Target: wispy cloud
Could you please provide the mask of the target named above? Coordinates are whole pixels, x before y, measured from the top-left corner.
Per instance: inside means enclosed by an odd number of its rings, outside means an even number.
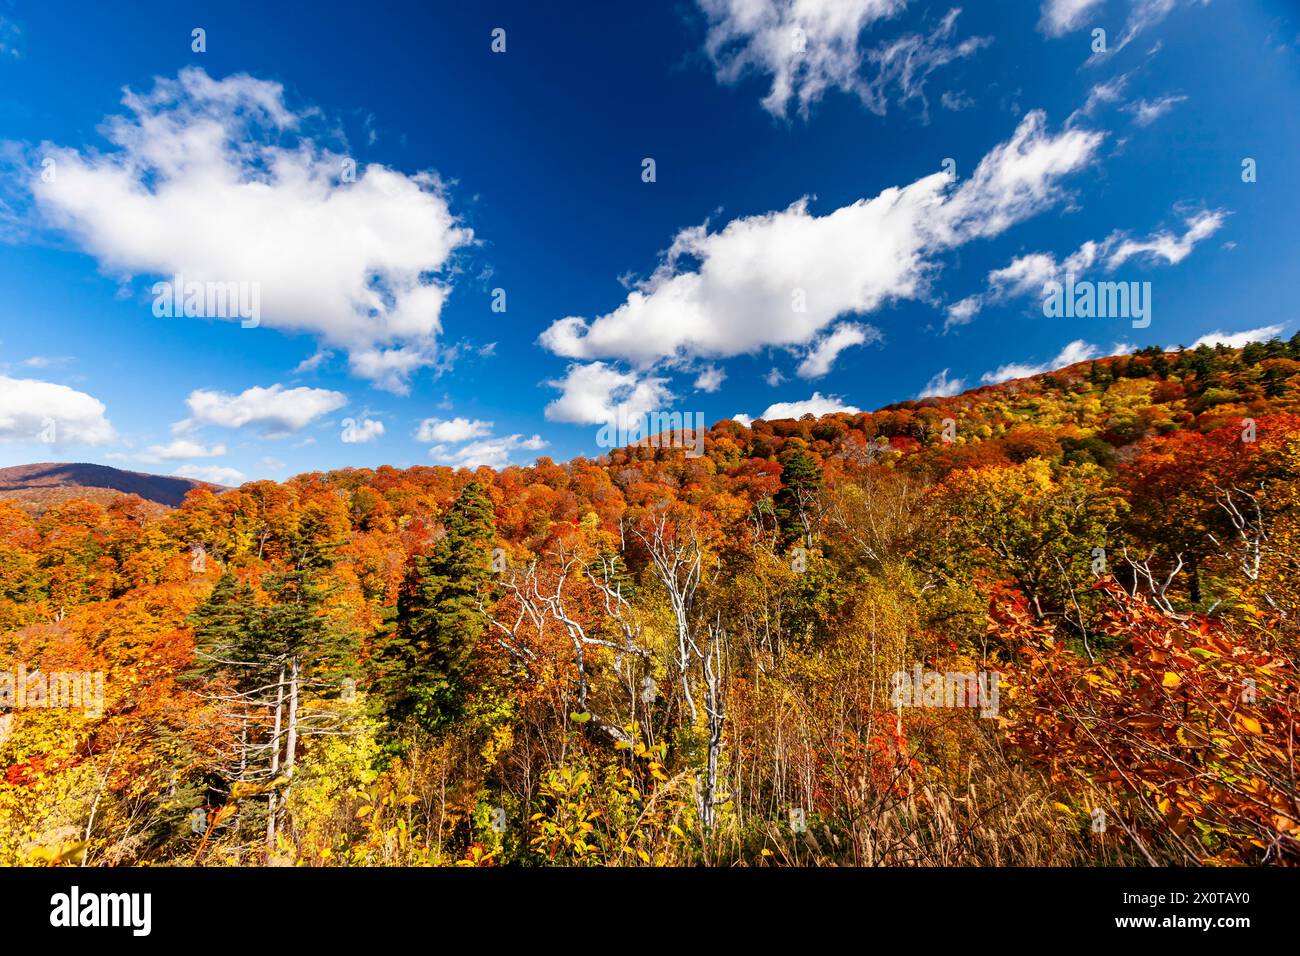
[[[858,97],[870,110],[883,115],[890,100],[921,102],[923,113],[927,105],[924,85],[938,67],[969,57],[991,41],[980,36],[956,40],[957,9],[950,10],[929,33],[903,33],[868,49],[862,43],[863,32],[903,11],[907,0],[696,0],[709,21],[705,49],[714,64],[718,81],[732,85],[751,72],[772,77],[770,88],[761,105],[775,116],[786,116],[793,104],[804,117],[828,90],[836,89]]]
[[[1204,345],[1210,347],[1221,345],[1233,348],[1239,348],[1255,342],[1262,342],[1280,336],[1285,326],[1280,324],[1275,324],[1233,333],[1215,331],[1199,337],[1190,348],[1196,348]]]
[[[1099,350],[1094,346],[1082,340],[1071,341],[1058,355],[1043,363],[1008,363],[981,376],[981,381],[986,384],[995,384],[1015,379],[1028,377],[1061,368],[1099,356]]]
[[[933,376],[926,384],[917,395],[918,399],[933,397],[948,397],[960,393],[964,387],[964,378],[949,378],[949,369],[945,368]]]

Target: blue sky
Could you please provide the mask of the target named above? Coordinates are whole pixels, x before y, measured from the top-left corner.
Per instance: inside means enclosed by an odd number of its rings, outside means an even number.
[[[494,464],[595,454],[603,422],[650,412],[702,412],[706,420],[861,408],[962,389],[1122,349],[1296,333],[1300,206],[1300,12],[1282,0],[1044,0],[956,6],[898,0],[691,0],[669,3],[320,4],[309,16],[297,5],[134,3],[126,13],[96,3],[0,3],[0,465],[84,459],[229,483],[347,465]],[[1044,317],[1042,285],[1069,272],[1082,279],[1151,283],[1151,320]],[[238,285],[259,315],[156,316],[156,285],[180,272],[188,282]]]

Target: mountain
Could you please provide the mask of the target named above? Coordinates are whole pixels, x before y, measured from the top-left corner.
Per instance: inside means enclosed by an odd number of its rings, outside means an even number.
[[[119,494],[133,494],[150,501],[170,507],[178,506],[190,490],[202,487],[218,487],[206,482],[181,477],[156,475],[119,469],[91,463],[53,463],[47,462],[0,468],[0,500],[9,500],[28,511],[41,512],[53,504],[79,497],[105,504]]]
[[[1,669],[0,811],[37,827],[0,827],[0,866],[47,862],[69,852],[60,830],[29,838],[73,808],[96,807],[89,858],[106,865],[191,865],[204,845],[212,866],[284,859],[306,865],[628,865],[1174,865],[1300,865],[1294,738],[1300,653],[1300,337],[1238,348],[1150,349],[871,412],[714,425],[700,450],[639,444],[592,459],[471,470],[437,466],[345,468],[188,496],[178,505],[50,507],[38,518],[0,499],[0,662],[104,677],[81,714],[51,679],[45,707],[6,704]],[[193,483],[85,465],[44,465],[0,471],[17,495],[147,492]],[[270,816],[234,786],[282,774],[281,752],[295,755],[294,797]],[[275,717],[312,731],[292,750]],[[793,819],[806,826],[808,841],[785,843]],[[189,822],[206,815],[212,834],[198,841]],[[289,673],[290,694],[268,698]]]

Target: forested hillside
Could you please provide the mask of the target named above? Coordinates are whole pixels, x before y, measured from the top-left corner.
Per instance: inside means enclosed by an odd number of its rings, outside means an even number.
[[[652,446],[619,450],[601,459],[472,472],[441,467],[351,469],[193,492],[167,511],[134,497],[56,503],[37,516],[0,501],[0,665],[29,672],[103,672],[103,707],[6,706],[0,720],[0,864],[175,865],[720,865],[1294,864],[1300,857],[1295,751],[1300,530],[1300,337],[1247,347],[1145,352],[1077,364],[1042,376],[855,415],[713,426],[702,458]],[[936,691],[922,674],[975,675],[969,699]]]

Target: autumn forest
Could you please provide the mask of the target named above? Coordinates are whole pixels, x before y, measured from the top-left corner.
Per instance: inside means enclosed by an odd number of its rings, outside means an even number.
[[[643,443],[593,459],[474,471],[444,467],[349,469],[191,491],[174,509],[127,493],[0,510],[0,866],[720,866],[1293,865],[1300,861],[1300,814],[1295,753],[1300,625],[1300,337],[1245,346],[1144,351],[870,413],[712,426],[701,457]]]

